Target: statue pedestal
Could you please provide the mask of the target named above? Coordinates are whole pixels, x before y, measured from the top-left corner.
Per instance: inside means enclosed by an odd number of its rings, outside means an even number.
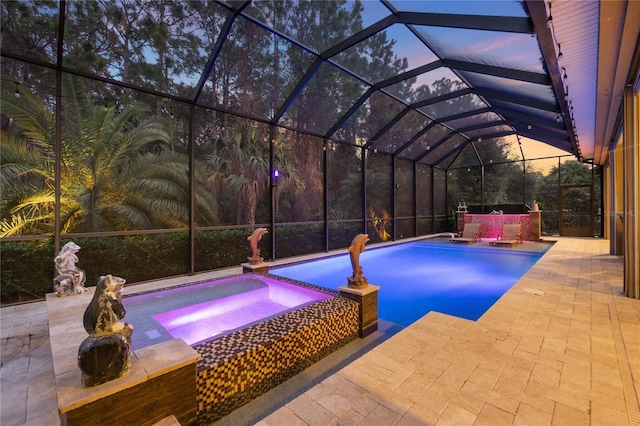
[[[532,241],[537,241],[541,240],[541,212],[538,208],[538,210],[529,210],[530,223],[530,227],[529,240]]]
[[[248,263],[242,263],[241,265],[243,269],[243,273],[251,273],[268,274],[269,272],[269,264],[263,262],[255,264],[247,262]]]
[[[378,294],[379,286],[369,284],[365,288],[359,289],[353,288],[346,285],[337,288],[342,296],[358,302],[359,306],[359,336],[363,338],[378,330]]]
[[[182,425],[197,424],[198,400],[197,375],[197,364],[202,356],[181,339],[174,339],[136,350],[130,354],[131,366],[128,374],[93,387],[82,387],[82,373],[78,366],[77,354],[79,346],[87,334],[83,327],[83,315],[92,296],[90,292],[74,297],[58,297],[53,293],[47,294],[46,299],[53,370],[60,423],[67,426],[102,425],[131,425],[154,424],[173,414]]]

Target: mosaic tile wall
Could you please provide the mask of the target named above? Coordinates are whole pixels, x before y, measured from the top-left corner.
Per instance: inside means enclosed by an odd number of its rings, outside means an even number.
[[[501,233],[503,224],[520,224],[521,231],[524,240],[529,240],[531,222],[529,214],[464,214],[464,223],[480,223],[480,236],[483,238],[497,238],[500,233]]]
[[[358,337],[359,308],[357,303],[331,292],[335,297],[286,314],[195,347],[202,357],[198,364],[197,388],[198,423],[204,425],[221,418],[295,375],[327,355]]]

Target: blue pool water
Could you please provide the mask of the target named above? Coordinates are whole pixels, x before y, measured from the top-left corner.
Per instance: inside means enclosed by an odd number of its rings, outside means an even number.
[[[409,325],[432,310],[476,321],[488,309],[542,256],[544,252],[530,252],[496,248],[481,248],[449,244],[437,244],[426,242],[413,242],[376,249],[367,249],[361,254],[360,263],[370,284],[379,285],[378,304],[379,318],[405,326]],[[352,275],[350,257],[346,254],[325,259],[270,269],[269,273],[334,289],[347,284],[347,277]]]

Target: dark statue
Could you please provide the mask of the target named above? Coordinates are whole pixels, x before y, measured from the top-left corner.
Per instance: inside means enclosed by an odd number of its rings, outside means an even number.
[[[125,282],[123,278],[108,275],[99,277],[93,298],[84,313],[83,324],[85,329],[89,335],[81,344],[78,351],[78,365],[82,372],[82,387],[92,387],[120,377],[129,372],[130,366],[131,337],[133,329],[132,325],[121,321],[126,313],[121,297]]]

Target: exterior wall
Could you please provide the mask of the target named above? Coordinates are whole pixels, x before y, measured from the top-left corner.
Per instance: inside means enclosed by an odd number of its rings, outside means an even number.
[[[640,240],[638,236],[640,232],[640,196],[638,192],[638,183],[640,179],[640,95],[637,88],[630,85],[625,89],[624,102],[623,164],[623,229],[624,235],[623,239],[624,267],[624,292],[626,296],[640,300]],[[640,78],[635,80],[640,83]]]

